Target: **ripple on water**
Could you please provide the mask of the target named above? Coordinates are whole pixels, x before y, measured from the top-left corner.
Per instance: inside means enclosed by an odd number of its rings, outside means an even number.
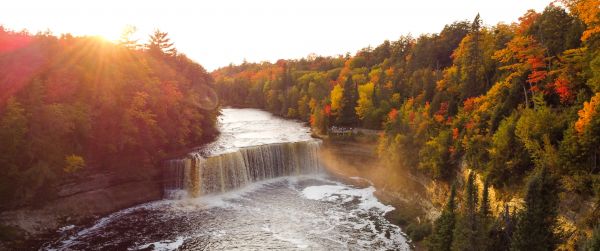
[[[256,183],[241,189],[223,194],[191,199],[171,200],[158,201],[123,210],[101,219],[92,226],[71,234],[66,233],[61,239],[48,245],[46,249],[97,250],[173,250],[177,249],[192,250],[202,249],[215,250],[263,250],[267,249],[288,250],[391,250],[409,250],[410,248],[406,238],[398,227],[388,222],[383,216],[393,208],[381,203],[373,196],[374,188],[356,188],[337,182],[331,181],[322,176],[301,176],[297,177],[284,177]]]

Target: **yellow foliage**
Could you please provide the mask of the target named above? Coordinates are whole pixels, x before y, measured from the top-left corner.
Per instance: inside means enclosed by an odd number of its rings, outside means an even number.
[[[582,134],[585,130],[592,120],[595,115],[596,117],[598,105],[599,107],[600,105],[600,92],[593,96],[589,102],[585,102],[583,107],[582,109],[578,111],[579,119],[576,121],[575,126],[576,131],[580,134]]]
[[[587,25],[587,30],[583,34],[581,38],[582,41],[585,41],[595,34],[600,32],[600,0],[563,0],[562,2],[574,13]]]
[[[343,95],[344,88],[340,85],[338,84],[337,86],[336,84],[330,94],[331,102],[331,110],[334,111],[338,111],[341,107],[341,102]]]
[[[77,155],[71,154],[73,155],[66,156],[65,159],[66,165],[63,170],[67,173],[72,173],[77,171],[85,167],[85,161],[83,157]]]
[[[355,108],[356,112],[356,113],[361,120],[363,120],[366,116],[373,108],[373,104],[372,100],[374,89],[374,84],[371,82],[368,83],[363,85],[358,86],[358,91],[359,97],[357,107]]]

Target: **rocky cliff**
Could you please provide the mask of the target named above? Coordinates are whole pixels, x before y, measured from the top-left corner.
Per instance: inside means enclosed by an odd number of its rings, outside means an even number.
[[[0,212],[0,220],[7,235],[11,235],[4,242],[0,242],[0,249],[11,247],[18,248],[34,248],[40,245],[47,237],[56,233],[59,228],[74,224],[82,224],[115,211],[149,201],[160,199],[163,193],[159,168],[140,171],[117,170],[109,173],[98,171],[87,171],[70,180],[59,187],[58,196],[41,206],[32,206]]]

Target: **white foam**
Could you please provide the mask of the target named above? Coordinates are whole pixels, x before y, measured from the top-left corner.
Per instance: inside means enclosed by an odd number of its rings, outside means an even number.
[[[325,178],[324,174],[314,174],[310,175],[284,176],[255,182],[234,190],[219,194],[211,194],[193,198],[189,197],[171,201],[174,209],[185,210],[196,210],[200,208],[205,209],[217,207],[222,208],[228,208],[235,207],[238,205],[233,201],[244,199],[248,194],[259,190],[270,184],[286,181],[288,181],[288,186],[292,187],[293,185],[297,183],[299,179],[307,179],[307,178],[320,180],[324,180]]]
[[[305,198],[316,200],[331,201],[335,201],[342,200],[342,203],[346,203],[351,201],[356,198],[360,200],[359,208],[365,210],[369,210],[373,209],[378,210],[384,214],[395,209],[394,207],[382,204],[374,195],[375,189],[373,186],[361,189],[348,187],[344,185],[339,184],[337,185],[329,185],[311,186],[304,189],[302,193]]]
[[[175,240],[168,240],[156,242],[154,242],[142,245],[132,249],[127,249],[130,250],[139,250],[146,249],[150,247],[154,248],[151,250],[160,251],[166,251],[175,250],[179,248],[183,243],[185,239],[184,237],[177,237],[177,239]]]
[[[76,227],[74,226],[76,225],[66,225],[68,226],[64,226],[58,229],[58,232],[62,232],[70,230]]]
[[[81,230],[75,234],[66,239],[61,241],[61,249],[66,249],[77,242],[76,240],[80,237],[92,234],[97,230],[107,225],[123,216],[127,215],[131,213],[136,210],[146,208],[151,208],[169,204],[172,200],[162,200],[141,204],[140,205],[118,211],[98,220],[93,226],[85,229]]]

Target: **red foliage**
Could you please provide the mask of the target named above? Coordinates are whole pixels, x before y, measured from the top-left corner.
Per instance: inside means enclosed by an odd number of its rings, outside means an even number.
[[[310,115],[309,121],[310,125],[314,127],[316,122],[316,120],[315,115]]]
[[[394,121],[396,120],[398,116],[398,112],[397,109],[393,108],[395,109],[393,109],[388,113],[388,117],[390,121]]]
[[[472,130],[470,129],[474,128],[475,124],[471,119],[465,126],[465,128],[468,130]]]
[[[547,71],[540,71],[534,70],[528,75],[528,79],[527,82],[532,83],[537,83],[545,79],[547,75]]]
[[[458,128],[453,128],[452,131],[452,138],[453,140],[457,140],[459,136],[459,132]]]
[[[530,66],[532,70],[532,72],[528,75],[528,79],[527,82],[532,83],[537,83],[545,79],[547,75],[547,71],[543,70],[539,70],[546,67],[543,57],[538,55],[539,56],[531,56],[527,58],[527,62]]]
[[[332,105],[329,104],[325,105],[324,110],[325,115],[330,116],[331,114],[331,106]]]
[[[557,78],[553,84],[555,92],[559,95],[561,103],[568,103],[572,100],[574,96],[572,90],[571,92],[570,82],[565,78],[561,76]]]
[[[30,43],[32,41],[32,37],[27,34],[8,32],[4,31],[0,26],[0,53],[5,53],[15,51],[21,48],[27,47]]]
[[[525,14],[521,17],[519,17],[519,23],[518,30],[521,34],[525,33],[540,15],[539,13],[535,12],[535,10],[528,10],[526,14]]]
[[[415,114],[412,110],[409,115],[409,122],[412,123],[414,122],[415,116]]]
[[[436,113],[436,115],[446,116],[448,111],[448,102],[442,102],[439,109]]]

